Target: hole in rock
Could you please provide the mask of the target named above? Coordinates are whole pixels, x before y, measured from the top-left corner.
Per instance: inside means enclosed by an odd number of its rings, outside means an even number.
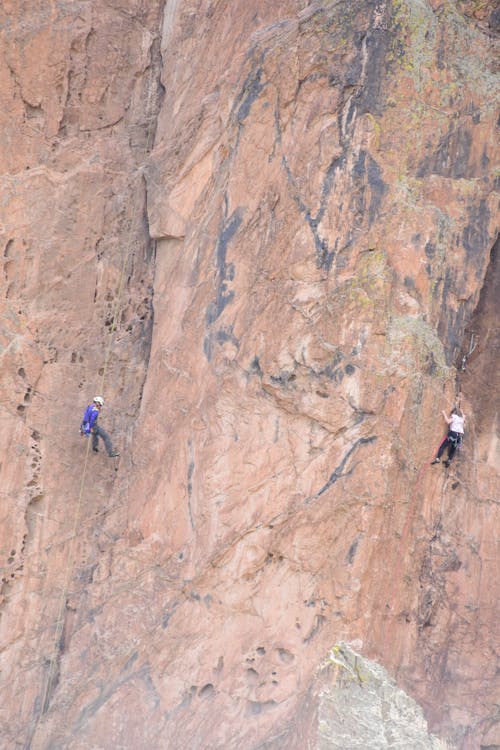
[[[43,108],[39,105],[32,105],[26,102],[25,103],[25,109],[26,115],[28,119],[32,119],[36,118],[43,117]],[[31,168],[27,165],[26,168],[28,170]]]
[[[272,709],[277,705],[275,700],[261,702],[253,701],[249,701],[247,708],[249,714],[255,716]]]
[[[9,257],[10,253],[11,246],[13,245],[14,241],[13,239],[9,239],[6,244],[4,251],[4,257],[7,258]]]
[[[294,661],[295,657],[294,657],[293,653],[292,653],[286,649],[282,648],[278,648],[278,654],[282,662],[286,663],[290,663]]]
[[[215,690],[213,685],[210,683],[208,683],[200,689],[198,693],[199,697],[207,697],[214,694]]]
[[[247,668],[246,674],[247,680],[250,685],[256,685],[258,681],[258,673],[255,669],[251,668]]]

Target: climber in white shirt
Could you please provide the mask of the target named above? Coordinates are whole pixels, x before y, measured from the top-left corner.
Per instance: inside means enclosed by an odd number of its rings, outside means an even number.
[[[448,448],[448,458],[443,462],[446,467],[449,467],[457,447],[461,444],[464,431],[465,414],[457,407],[453,407],[449,418],[443,410],[442,414],[449,426],[449,430],[446,436],[440,446],[436,457],[431,463],[433,464],[440,463],[441,456],[446,448]]]

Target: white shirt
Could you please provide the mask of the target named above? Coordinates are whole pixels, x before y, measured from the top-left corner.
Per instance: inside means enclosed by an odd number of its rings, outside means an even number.
[[[464,418],[459,416],[456,414],[451,414],[451,421],[448,428],[452,431],[463,434],[464,432]]]

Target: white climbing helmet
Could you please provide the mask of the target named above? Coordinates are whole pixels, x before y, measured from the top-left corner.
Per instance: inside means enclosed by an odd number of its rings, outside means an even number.
[[[101,406],[105,405],[104,404],[104,400],[101,396],[98,396],[94,397],[93,401]]]

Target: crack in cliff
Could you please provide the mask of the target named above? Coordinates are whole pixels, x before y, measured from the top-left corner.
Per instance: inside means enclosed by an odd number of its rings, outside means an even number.
[[[493,424],[498,420],[500,411],[496,394],[500,393],[500,370],[498,366],[497,352],[500,348],[500,330],[498,326],[498,301],[500,297],[500,234],[492,247],[477,304],[469,319],[462,336],[462,344],[455,363],[457,369],[456,382],[456,392],[462,394],[472,406],[473,412],[472,416],[478,434],[499,431]]]

